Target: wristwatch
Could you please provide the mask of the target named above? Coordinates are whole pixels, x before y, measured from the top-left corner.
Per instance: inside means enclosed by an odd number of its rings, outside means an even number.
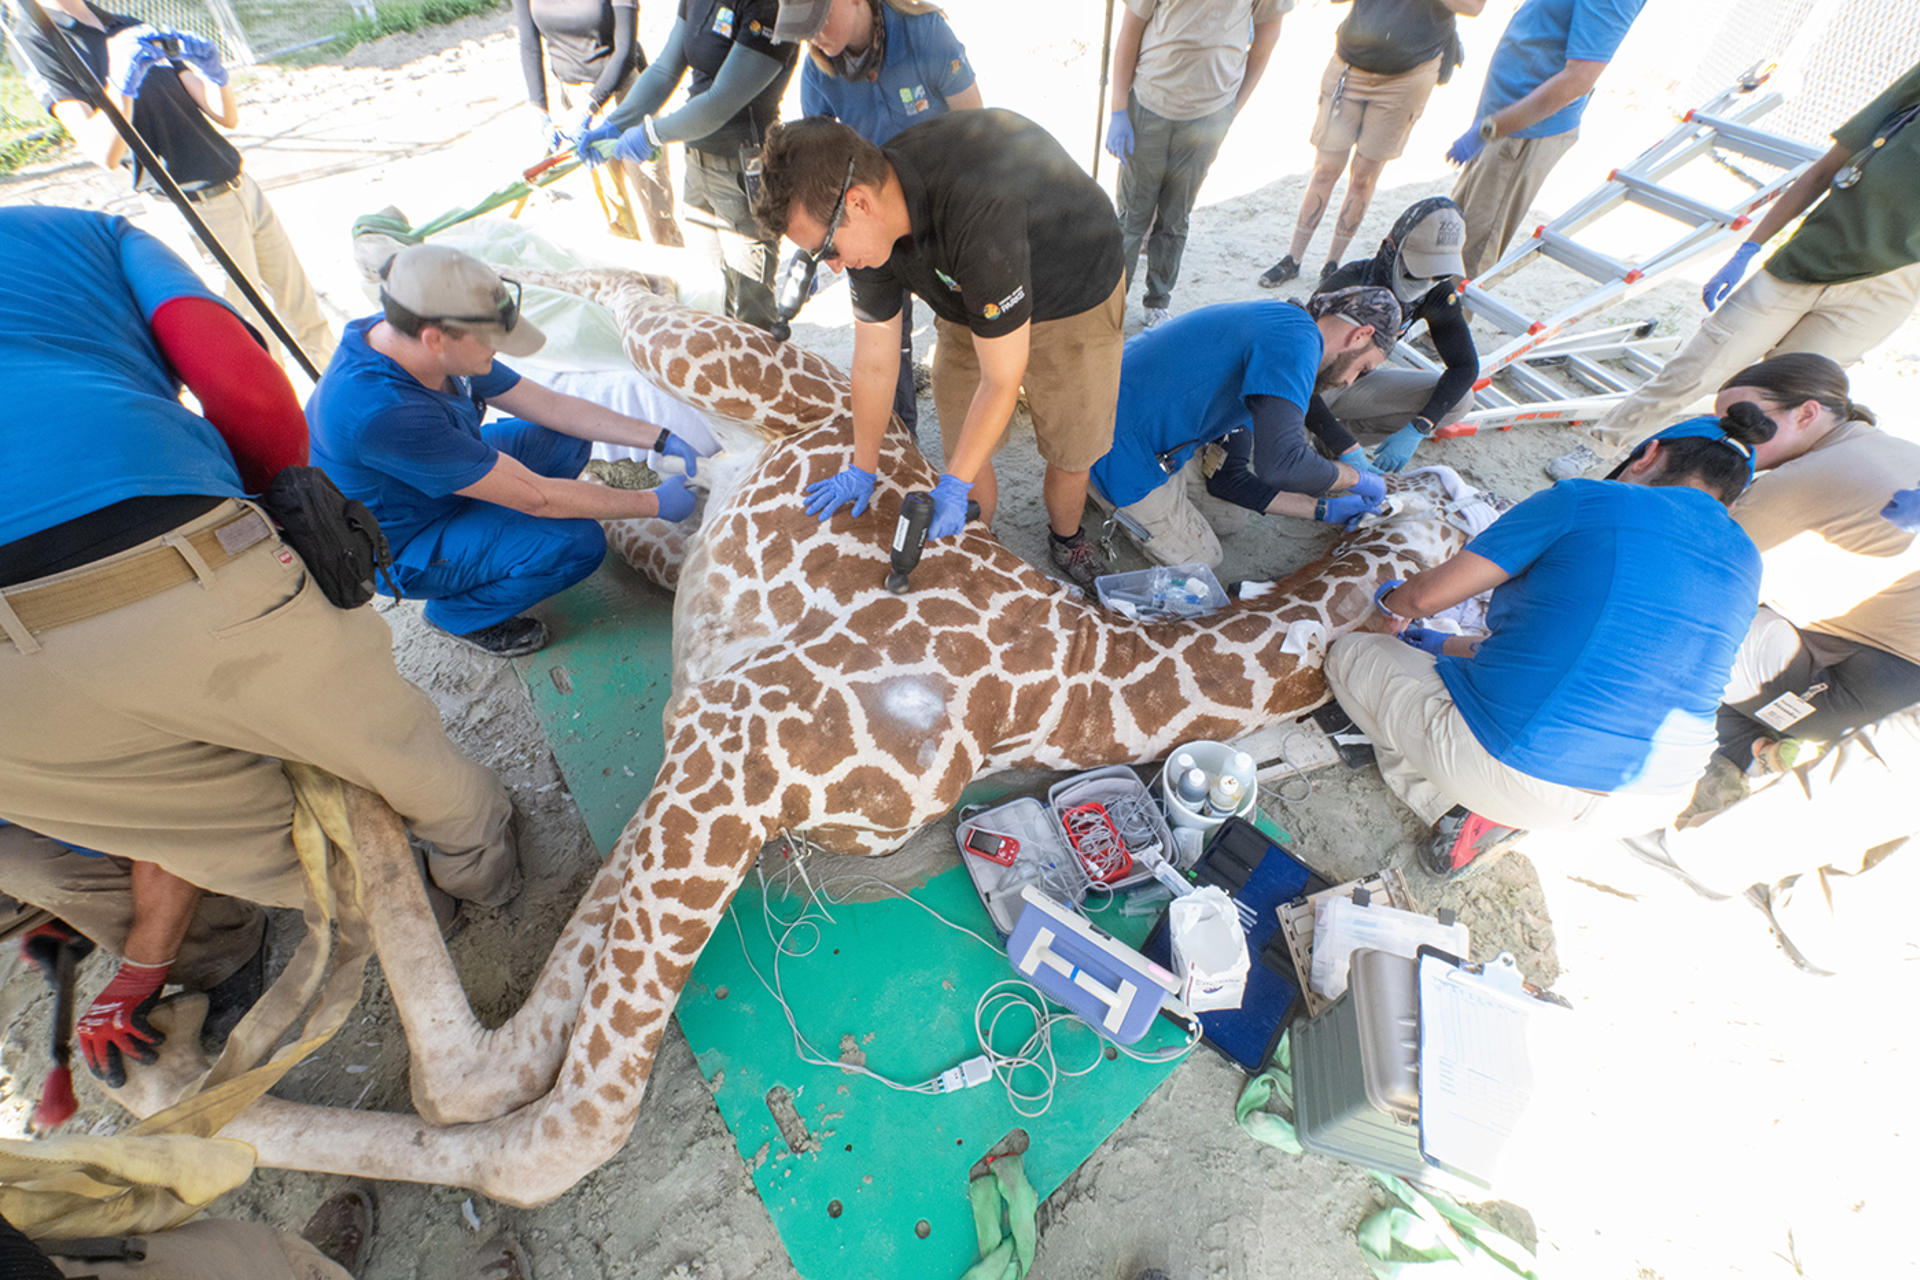
[[[1489,114],[1481,119],[1478,126],[1479,136],[1483,142],[1490,142],[1499,137],[1493,114]]]
[[[1406,424],[1414,427],[1423,440],[1431,439],[1436,428],[1436,423],[1422,415],[1416,415]]]

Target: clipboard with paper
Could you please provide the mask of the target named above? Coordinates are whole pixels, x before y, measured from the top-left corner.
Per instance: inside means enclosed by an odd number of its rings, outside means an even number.
[[[1495,1189],[1514,1172],[1516,1152],[1534,1147],[1525,1137],[1545,1039],[1559,1032],[1569,1012],[1563,1005],[1527,994],[1510,952],[1483,966],[1467,966],[1447,954],[1423,946],[1418,957],[1420,1140],[1421,1158],[1442,1171],[1480,1187]]]

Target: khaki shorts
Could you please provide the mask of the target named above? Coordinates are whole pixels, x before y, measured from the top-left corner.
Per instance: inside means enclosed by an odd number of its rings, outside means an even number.
[[[1085,472],[1111,449],[1118,393],[1126,287],[1123,277],[1103,303],[1075,315],[1033,324],[1024,386],[1040,455],[1052,466],[1068,472]],[[943,319],[936,319],[937,343],[932,362],[933,394],[946,456],[953,454],[981,376],[970,330]],[[1007,434],[1003,431],[994,451],[1004,446]]]
[[[1098,506],[1123,518],[1119,523],[1149,560],[1164,566],[1201,563],[1217,570],[1224,556],[1218,536],[1189,494],[1189,485],[1201,483],[1197,455],[1182,470],[1135,503],[1116,509],[1095,487],[1090,492]]]
[[[1309,139],[1319,151],[1345,153],[1352,150],[1365,159],[1380,162],[1398,159],[1438,80],[1443,55],[1438,55],[1409,71],[1396,75],[1380,75],[1349,66],[1336,55],[1329,63],[1321,83],[1318,111]]]

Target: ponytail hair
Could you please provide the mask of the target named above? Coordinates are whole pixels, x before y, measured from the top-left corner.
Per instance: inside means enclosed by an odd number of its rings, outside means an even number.
[[[1808,352],[1795,352],[1772,357],[1741,370],[1721,384],[1719,392],[1742,386],[1762,391],[1783,408],[1791,409],[1810,401],[1820,404],[1841,421],[1861,421],[1873,426],[1878,420],[1871,410],[1850,400],[1848,379],[1843,367],[1828,357]]]
[[[1664,462],[1658,473],[1646,482],[1651,485],[1700,484],[1729,506],[1744,490],[1753,476],[1753,446],[1772,438],[1777,427],[1756,404],[1741,401],[1729,407],[1727,414],[1717,420],[1702,418],[1669,430],[1676,432],[1698,423],[1698,429],[1685,435],[1663,433],[1653,438],[1660,443]]]

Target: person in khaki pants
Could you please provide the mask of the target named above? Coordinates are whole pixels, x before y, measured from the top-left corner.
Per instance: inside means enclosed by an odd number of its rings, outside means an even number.
[[[214,125],[232,129],[239,121],[239,104],[215,44],[193,33],[159,32],[134,18],[95,7],[86,0],[57,0],[50,16],[66,42],[152,148],[204,222],[253,283],[269,295],[301,349],[317,368],[326,365],[336,341],[320,310],[316,294],[274,209],[255,181],[243,171],[240,154]],[[158,181],[137,163],[110,121],[94,108],[94,91],[71,73],[57,50],[32,23],[16,23],[15,31],[41,84],[41,100],[92,160],[108,168],[131,167],[135,189],[160,198]],[[226,297],[263,336],[269,330],[229,282]],[[168,41],[178,43],[179,53],[167,57]]]
[[[14,491],[0,518],[0,818],[57,840],[130,861],[135,907],[120,969],[76,1027],[91,1066],[111,1080],[123,1054],[144,1059],[155,1040],[142,1025],[188,935],[201,890],[285,908],[305,902],[305,881],[292,843],[293,794],[280,761],[301,760],[382,795],[432,848],[430,878],[452,895],[490,907],[511,900],[521,883],[509,801],[497,780],[451,745],[433,704],[395,670],[388,627],[373,610],[335,607],[248,495],[306,457],[305,423],[290,385],[229,307],[212,296],[177,256],[120,217],[25,205],[0,210],[0,367],[10,370],[10,412],[0,422],[0,451]],[[178,399],[183,382],[205,411],[192,413]]]

